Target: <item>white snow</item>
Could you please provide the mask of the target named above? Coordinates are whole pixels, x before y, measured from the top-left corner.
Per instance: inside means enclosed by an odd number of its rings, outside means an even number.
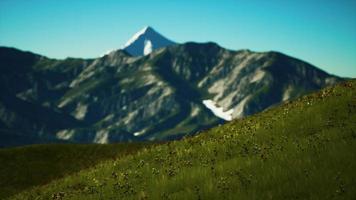
[[[221,107],[217,107],[217,103],[212,100],[203,100],[203,104],[209,109],[213,112],[214,115],[227,121],[231,121],[232,119],[233,108],[227,111],[224,112],[223,108]]]
[[[150,40],[145,40],[144,45],[144,55],[147,55],[151,53],[153,48],[152,43]]]
[[[133,56],[142,56],[147,55],[153,51],[167,46],[175,44],[175,43],[161,35],[152,28],[148,26],[146,26],[131,37],[125,44],[122,48],[123,49],[127,52]]]
[[[116,50],[117,49],[111,49],[109,50],[108,50],[104,53],[101,54],[100,57],[104,57],[105,56]]]
[[[122,48],[123,49],[129,46],[137,40],[141,35],[145,33],[148,28],[148,26],[145,26],[145,27],[133,35],[125,44]]]

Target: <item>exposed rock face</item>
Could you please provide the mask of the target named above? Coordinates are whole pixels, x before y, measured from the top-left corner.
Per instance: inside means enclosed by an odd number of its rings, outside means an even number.
[[[58,139],[67,141],[104,143],[122,141],[161,140],[174,139],[222,123],[224,120],[214,115],[213,109],[222,109],[217,112],[230,115],[223,119],[235,119],[261,111],[269,107],[295,98],[307,93],[333,84],[343,79],[331,75],[303,61],[275,52],[256,53],[247,50],[235,51],[226,50],[213,43],[188,43],[180,45],[175,45],[159,49],[143,57],[134,57],[122,50],[118,50],[96,59],[75,59],[55,60],[38,55],[9,48],[0,48],[0,128],[3,133],[10,130],[18,135],[29,134],[34,137]],[[204,99],[212,105],[208,109],[203,103]],[[21,104],[27,106],[17,107]]]

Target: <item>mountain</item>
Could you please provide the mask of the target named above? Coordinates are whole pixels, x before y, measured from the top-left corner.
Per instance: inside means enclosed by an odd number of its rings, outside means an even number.
[[[11,173],[0,173],[6,190],[16,194],[8,199],[118,199],[188,199],[353,199],[356,195],[356,161],[355,157],[356,147],[356,104],[355,100],[356,90],[356,80],[352,80],[297,99],[245,118],[232,121],[204,132],[199,135],[172,142],[154,145],[140,150],[136,153],[113,160],[108,160],[92,167],[49,183],[39,181],[27,186],[28,190],[24,190],[21,180],[43,179],[47,180],[51,178],[42,173],[29,173],[21,167],[11,168],[15,157],[17,166],[27,166],[33,171],[38,171],[31,166],[53,165],[51,160],[63,166],[56,158],[73,162],[68,164],[76,169],[87,161],[77,154],[77,149],[86,158],[90,148],[85,146],[81,149],[65,145],[60,149],[49,146],[26,148],[12,148],[6,151],[0,151],[3,156],[2,167]],[[101,145],[101,153],[95,153],[93,157],[112,155],[112,151],[119,152],[116,146]],[[32,156],[23,159],[20,152],[28,154],[36,151],[41,157]],[[77,160],[70,157],[73,151]],[[20,155],[12,158],[8,155]],[[65,150],[71,150],[66,155]]]
[[[152,52],[152,51],[157,49],[175,44],[174,42],[161,35],[161,34],[155,31],[152,27],[146,26],[141,30],[139,31],[130,38],[124,46],[123,49],[133,56],[138,56],[147,55]]]
[[[115,50],[104,56],[94,59],[86,59],[68,58],[63,60],[51,59],[43,56],[6,47],[0,48],[0,104],[3,99],[14,99],[0,105],[0,133],[6,133],[7,142],[3,142],[2,147],[8,143],[15,144],[20,135],[80,143],[107,143],[123,141],[156,141],[177,139],[220,124],[230,120],[247,116],[328,86],[335,84],[343,79],[329,74],[306,62],[277,52],[254,52],[247,50],[234,51],[225,49],[214,43],[190,43],[172,45],[152,51],[148,56],[133,56],[125,50]],[[27,106],[15,111],[17,102]],[[17,133],[12,140],[10,133]],[[148,27],[145,32],[150,32]]]
[[[77,66],[82,68],[85,63],[91,60],[84,61],[81,59],[72,59],[60,60],[51,59],[29,52],[25,52],[12,48],[0,48],[0,139],[0,147],[5,146],[12,146],[36,143],[50,143],[54,142],[59,143],[65,142],[55,137],[55,133],[60,130],[71,127],[79,127],[85,124],[69,114],[63,112],[52,105],[59,96],[63,95],[68,85],[67,81],[69,77],[76,76]],[[63,64],[67,69],[63,69]],[[47,66],[51,70],[46,70]],[[55,89],[52,85],[56,85]]]

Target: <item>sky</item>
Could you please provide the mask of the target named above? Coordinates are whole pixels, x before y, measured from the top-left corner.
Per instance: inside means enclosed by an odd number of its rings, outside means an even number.
[[[245,49],[256,51],[278,51],[308,62],[332,74],[356,78],[356,0],[250,0],[152,0],[148,1],[138,0],[6,0],[0,0],[0,46],[8,46],[30,51],[53,58],[79,57],[86,58],[98,57],[109,50],[120,48],[136,32],[148,25],[166,37],[178,43],[182,43],[190,41],[203,42],[213,41],[226,48],[234,50]]]

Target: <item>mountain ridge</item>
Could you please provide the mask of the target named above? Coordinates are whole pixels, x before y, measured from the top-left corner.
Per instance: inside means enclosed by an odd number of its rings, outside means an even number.
[[[39,56],[34,63],[17,63],[12,60],[10,64],[21,70],[16,70],[6,62],[0,62],[2,72],[0,76],[1,88],[9,89],[12,95],[27,101],[44,106],[50,109],[56,109],[81,121],[87,125],[46,133],[59,139],[74,142],[83,142],[106,143],[121,141],[163,140],[180,138],[188,134],[223,123],[225,121],[214,114],[213,110],[204,105],[204,100],[216,105],[216,109],[231,111],[231,119],[240,118],[263,110],[269,107],[336,83],[344,79],[329,74],[301,60],[276,52],[253,52],[249,50],[227,50],[212,42],[206,43],[189,42],[182,44],[176,44],[158,49],[146,56],[132,56],[124,50],[115,50],[104,56],[94,59],[71,59],[57,60]],[[6,48],[0,48],[1,56],[6,57]],[[3,123],[7,119],[0,119]],[[20,85],[14,83],[20,81]]]

